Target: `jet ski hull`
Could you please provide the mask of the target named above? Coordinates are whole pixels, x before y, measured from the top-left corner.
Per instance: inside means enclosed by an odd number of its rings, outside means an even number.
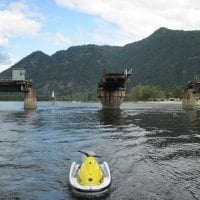
[[[94,193],[103,193],[107,191],[111,183],[111,176],[108,164],[106,163],[108,162],[103,162],[100,166],[103,172],[104,177],[103,182],[99,185],[87,186],[89,185],[81,185],[77,180],[77,178],[78,172],[80,168],[80,164],[78,164],[75,162],[74,161],[71,165],[70,169],[69,178],[69,182],[72,189],[78,192],[85,192],[93,194]]]

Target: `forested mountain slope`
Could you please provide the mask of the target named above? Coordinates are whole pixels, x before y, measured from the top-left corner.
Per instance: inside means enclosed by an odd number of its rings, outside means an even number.
[[[32,79],[37,90],[39,96],[49,96],[52,90],[54,90],[58,96],[76,97],[85,98],[91,95],[96,95],[97,84],[100,79],[102,74],[105,69],[109,72],[121,72],[125,69],[132,69],[131,81],[128,85],[128,89],[139,83],[153,85],[157,85],[163,88],[173,87],[174,85],[183,86],[189,80],[193,78],[194,74],[200,74],[200,31],[187,31],[171,30],[164,28],[160,28],[148,37],[140,41],[128,44],[122,47],[116,46],[105,46],[87,45],[71,47],[66,50],[61,50],[50,56],[40,51],[34,52],[21,60],[10,68],[0,74],[1,77],[11,76],[11,72],[12,68],[24,68],[27,73],[27,78]]]

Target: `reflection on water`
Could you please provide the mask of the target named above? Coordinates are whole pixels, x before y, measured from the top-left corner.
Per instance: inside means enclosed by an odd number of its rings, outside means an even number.
[[[194,129],[198,122],[197,119],[197,112],[199,111],[195,110],[186,110],[184,115],[185,119],[183,120],[188,124],[186,125],[189,131],[193,129]]]
[[[124,124],[124,120],[123,111],[120,109],[102,109],[97,112],[100,122],[101,122],[106,125],[112,124],[113,125],[118,125],[116,126],[122,125]]]
[[[40,199],[44,200],[65,199],[78,199],[71,194],[68,188],[68,175],[70,163],[73,161],[81,162],[80,155],[77,151],[84,149],[90,149],[102,156],[102,160],[106,160],[111,168],[112,182],[110,194],[102,199],[172,199],[200,199],[200,181],[199,177],[200,137],[200,111],[183,111],[180,105],[176,104],[136,104],[130,103],[124,104],[121,110],[102,110],[100,104],[90,103],[82,103],[76,104],[60,102],[55,106],[49,106],[49,102],[39,102],[37,111],[31,112],[23,111],[23,103],[19,102],[0,102],[0,122],[1,126],[0,139],[0,172],[1,176],[0,187],[1,199]]]

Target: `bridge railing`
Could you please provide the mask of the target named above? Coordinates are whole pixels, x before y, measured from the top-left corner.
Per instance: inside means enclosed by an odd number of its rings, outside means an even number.
[[[12,77],[0,77],[0,81],[11,81],[12,79]]]

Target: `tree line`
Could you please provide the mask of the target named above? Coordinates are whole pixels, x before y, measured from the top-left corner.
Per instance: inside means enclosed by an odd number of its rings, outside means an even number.
[[[134,86],[127,95],[127,100],[132,101],[148,101],[163,100],[171,98],[177,98],[181,99],[183,95],[183,88],[179,86],[175,86],[170,88],[165,89],[161,89],[159,86],[151,85],[145,85],[139,84],[135,86]]]
[[[183,88],[179,86],[175,86],[170,88],[164,89],[158,86],[154,85],[148,85],[138,84],[130,89],[127,93],[126,96],[125,101],[154,101],[161,100],[161,101],[166,99],[175,98],[182,99],[183,93]],[[59,95],[55,90],[55,94],[58,101],[74,101],[72,100],[79,101],[98,101],[98,99],[96,93],[96,88],[94,89],[88,90],[84,92],[80,93],[76,93],[69,95],[63,96]],[[7,100],[23,100],[24,98],[24,94],[19,94],[13,93],[15,94],[9,93],[4,93],[0,94],[0,100],[6,101]],[[38,95],[37,98],[39,100],[48,101],[50,97],[50,93],[49,95],[42,95],[44,96]]]
[[[127,92],[126,96],[125,101],[151,101],[164,100],[172,98],[182,99],[183,93],[183,87],[177,86],[171,87],[166,89],[162,89],[161,87],[154,85],[147,85],[139,84],[133,87],[128,91]],[[79,93],[79,95],[75,94],[70,96],[60,97],[60,100],[69,101],[75,100],[80,101],[98,101],[98,99],[96,95],[96,89],[92,89],[94,90],[83,92],[85,93]]]

